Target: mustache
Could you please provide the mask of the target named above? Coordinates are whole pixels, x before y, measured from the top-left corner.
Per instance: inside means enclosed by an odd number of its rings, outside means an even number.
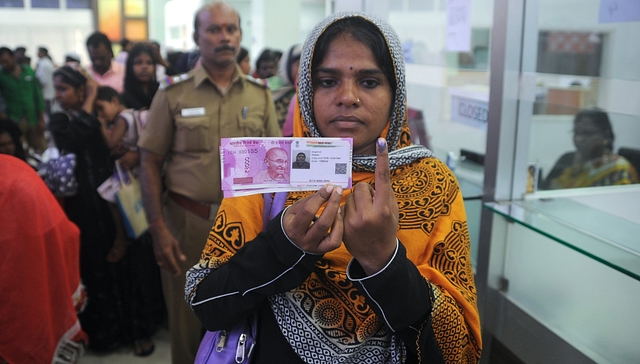
[[[222,51],[227,51],[227,50],[235,52],[236,51],[236,47],[230,45],[226,45],[226,44],[215,48],[216,53],[217,52]]]

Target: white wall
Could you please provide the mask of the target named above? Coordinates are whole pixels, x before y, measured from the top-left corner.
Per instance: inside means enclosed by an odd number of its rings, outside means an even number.
[[[149,39],[159,42],[163,47],[163,51],[165,44],[165,20],[164,5],[170,1],[168,0],[151,0],[148,9],[148,33]]]
[[[241,45],[249,50],[252,68],[255,64],[255,60],[264,48],[278,49],[284,52],[292,45],[298,43],[302,44],[308,33],[325,15],[325,2],[321,0],[227,0],[237,10],[241,18],[243,34]],[[168,48],[179,50],[192,50],[195,46],[192,40],[193,26],[193,17],[196,10],[205,2],[201,0],[163,0],[168,4],[149,2],[150,12],[152,7],[162,6],[165,26],[164,39]]]
[[[0,45],[14,49],[18,46],[25,46],[32,61],[31,66],[35,67],[37,59],[37,48],[42,45],[48,49],[54,63],[61,64],[64,60],[64,53],[71,51],[78,53],[83,59],[83,63],[88,62],[85,46],[85,40],[93,30],[93,16],[90,9],[18,9],[2,8],[0,12]]]

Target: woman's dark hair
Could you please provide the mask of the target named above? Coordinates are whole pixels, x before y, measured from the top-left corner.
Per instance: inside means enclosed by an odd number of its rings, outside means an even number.
[[[275,61],[278,62],[281,58],[283,54],[283,52],[279,50],[273,50],[272,53],[272,55]]]
[[[242,47],[240,47],[240,49],[237,55],[236,59],[236,63],[238,63],[238,64],[248,55],[248,51],[246,48]]]
[[[14,156],[22,160],[26,160],[26,154],[21,141],[21,137],[22,133],[19,128],[15,122],[8,118],[2,118],[0,121],[0,134],[7,133],[9,134],[14,144]]]
[[[14,52],[10,49],[7,47],[0,47],[0,56],[4,55],[5,53],[12,57],[14,56]]]
[[[593,121],[593,122],[600,132],[604,133],[609,142],[606,147],[613,151],[613,143],[615,138],[611,123],[607,113],[601,109],[594,108],[592,109],[584,109],[578,112],[575,116],[574,120],[574,124],[582,120],[587,118]]]
[[[148,84],[148,92],[145,92],[141,84],[136,77],[134,71],[134,63],[136,58],[141,54],[145,53],[149,55],[155,65],[158,61],[155,57],[155,53],[151,46],[145,43],[139,43],[134,45],[130,51],[127,58],[124,85],[124,90],[130,93],[141,103],[149,107],[158,88],[159,84],[156,79],[156,75],[154,71],[151,81]]]
[[[365,45],[366,47],[370,49],[379,66],[387,77],[389,83],[391,87],[393,97],[395,97],[397,83],[392,58],[385,39],[383,35],[376,26],[367,20],[359,17],[352,17],[339,20],[329,25],[323,33],[318,39],[314,48],[314,52],[311,67],[313,73],[322,62],[332,41],[339,35],[344,34],[348,34]]]
[[[62,77],[63,82],[68,84],[77,89],[81,86],[85,85],[87,81],[86,77],[81,73],[74,67],[67,65],[59,68],[54,72],[53,76],[54,78],[59,76]]]

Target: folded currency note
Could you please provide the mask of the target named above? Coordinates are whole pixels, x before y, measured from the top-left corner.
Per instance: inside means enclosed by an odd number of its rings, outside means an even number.
[[[222,138],[220,148],[222,189],[225,197],[237,196],[269,192],[305,190],[317,190],[329,183],[346,188],[352,188],[352,138],[346,138],[246,138]]]

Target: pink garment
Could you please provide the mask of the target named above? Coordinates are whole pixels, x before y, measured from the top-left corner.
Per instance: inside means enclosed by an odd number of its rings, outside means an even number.
[[[93,65],[89,65],[87,69],[96,82],[101,86],[109,86],[116,90],[118,93],[122,93],[124,89],[124,84],[125,72],[126,70],[125,65],[116,62],[112,60],[109,70],[102,75],[99,74],[93,69]]]
[[[292,137],[293,135],[293,126],[294,114],[295,106],[297,102],[297,92],[292,99],[289,105],[287,116],[283,125],[282,134],[283,136],[288,137]]]

